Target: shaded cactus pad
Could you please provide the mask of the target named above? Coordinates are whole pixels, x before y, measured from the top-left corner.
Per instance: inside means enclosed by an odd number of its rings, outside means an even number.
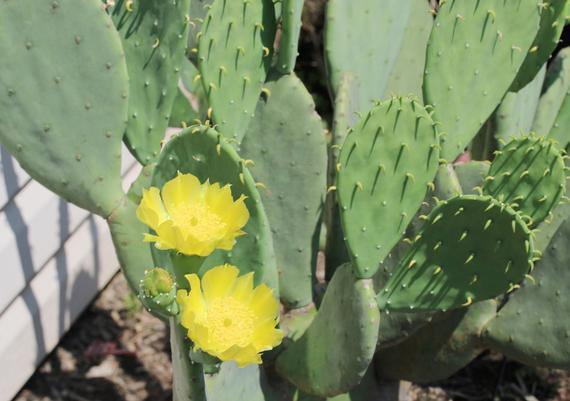
[[[518,213],[508,206],[490,197],[469,195],[454,198],[443,202],[432,211],[408,253],[402,260],[378,296],[379,307],[393,310],[446,310],[468,305],[474,302],[492,298],[515,289],[531,268],[532,246],[530,231]]]

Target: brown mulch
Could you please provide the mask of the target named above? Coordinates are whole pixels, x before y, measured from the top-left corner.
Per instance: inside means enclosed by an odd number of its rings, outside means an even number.
[[[64,337],[59,345],[37,371],[14,401],[159,401],[171,399],[171,385],[172,375],[167,327],[163,322],[141,309],[140,303],[132,295],[122,275],[118,274]]]

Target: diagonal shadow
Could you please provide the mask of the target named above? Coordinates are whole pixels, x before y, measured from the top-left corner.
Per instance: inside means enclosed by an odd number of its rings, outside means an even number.
[[[34,275],[34,270],[33,259],[31,253],[31,245],[29,239],[29,229],[26,224],[20,211],[12,200],[5,208],[3,212],[12,231],[17,241],[17,248],[24,277],[27,283]],[[46,352],[45,340],[42,322],[35,316],[39,311],[39,304],[34,294],[30,290],[23,299],[27,307],[32,318],[33,328],[36,340],[36,363],[40,362]],[[8,193],[14,193],[17,189],[18,182],[14,167],[14,159],[10,157],[8,153],[4,148],[0,148],[6,189]]]

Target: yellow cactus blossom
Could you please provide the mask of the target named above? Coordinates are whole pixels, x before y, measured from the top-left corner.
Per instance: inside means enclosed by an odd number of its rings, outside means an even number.
[[[209,269],[204,275],[201,281],[196,274],[185,275],[190,285],[190,291],[178,290],[177,301],[181,310],[180,314],[182,326],[188,330],[187,334],[197,348],[224,361],[234,360],[241,367],[250,364],[261,364],[260,352],[272,349],[280,344],[283,338],[283,332],[276,328],[279,314],[279,304],[270,288],[264,284],[253,288],[253,272],[238,277],[239,271],[235,266],[226,264]]]
[[[236,238],[245,234],[242,230],[249,218],[249,213],[243,201],[247,198],[243,195],[234,201],[229,184],[221,187],[219,183],[210,184],[208,180],[203,185],[195,175],[178,173],[177,177],[169,181],[163,186],[162,191],[155,187],[151,187],[143,192],[142,200],[136,211],[138,219],[154,230],[156,235],[144,233],[144,242],[154,242],[157,249],[166,250],[173,249],[185,255],[209,256],[215,249],[231,250],[236,242]]]

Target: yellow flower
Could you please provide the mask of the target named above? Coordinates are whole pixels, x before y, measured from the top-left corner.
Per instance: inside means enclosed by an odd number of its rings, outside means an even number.
[[[272,290],[263,283],[253,289],[253,272],[239,277],[239,270],[234,266],[226,264],[213,268],[205,273],[201,281],[196,274],[185,275],[190,284],[190,291],[178,290],[177,301],[181,309],[180,317],[182,326],[188,329],[188,337],[194,342],[195,347],[224,361],[235,360],[240,367],[250,364],[261,364],[260,352],[270,350],[281,343],[284,333],[276,328],[279,312],[279,303],[273,296]]]
[[[187,255],[208,256],[216,249],[231,250],[235,243],[237,237],[245,234],[242,230],[249,218],[249,213],[244,202],[246,197],[242,195],[234,202],[229,184],[221,188],[218,183],[210,184],[208,180],[202,184],[195,175],[178,173],[177,177],[169,181],[163,186],[162,191],[155,187],[144,190],[142,200],[136,211],[138,219],[155,231],[156,235],[146,233],[143,238],[147,242],[154,242],[157,248],[163,250],[175,249],[179,252]]]

